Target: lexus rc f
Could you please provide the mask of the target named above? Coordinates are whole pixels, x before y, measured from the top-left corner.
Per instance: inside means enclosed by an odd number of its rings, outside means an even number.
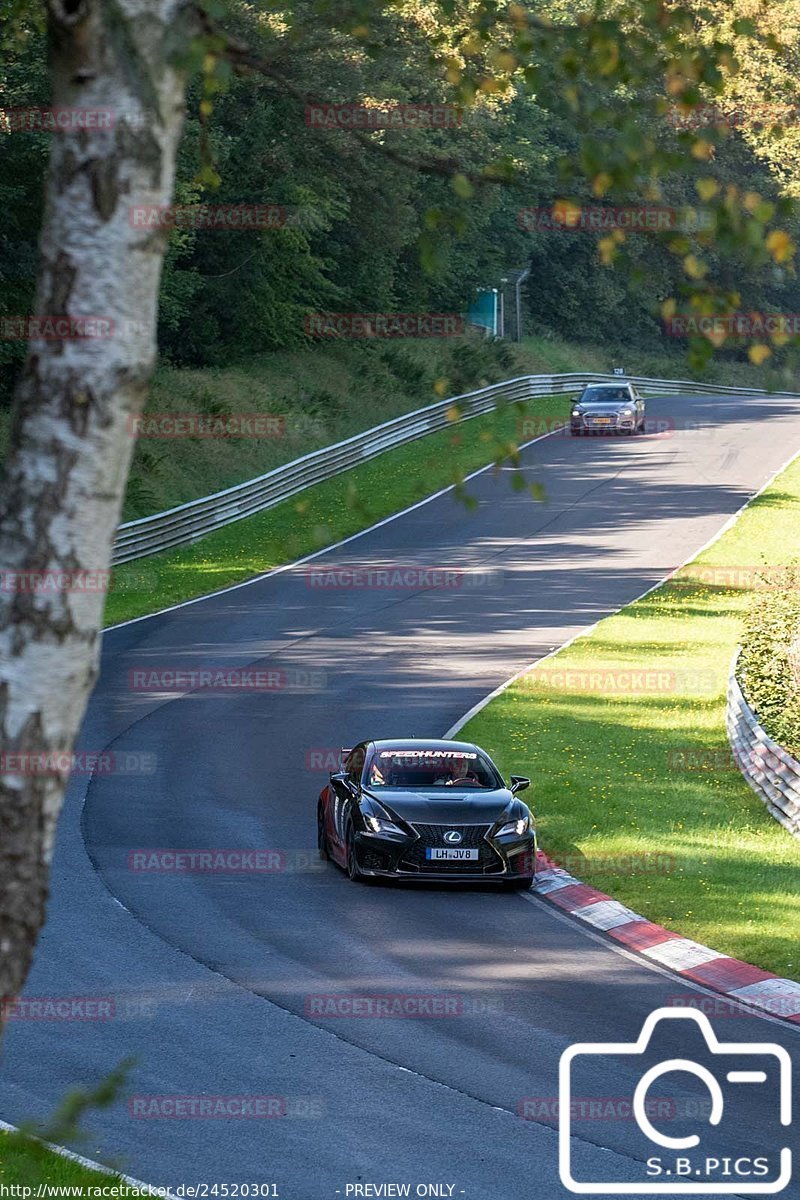
[[[383,877],[410,880],[497,882],[513,888],[530,888],[536,870],[536,835],[532,813],[517,794],[530,786],[530,779],[513,775],[508,786],[487,754],[475,745],[450,740],[369,740],[343,752],[341,769],[332,773],[317,802],[318,844],[321,857],[331,859],[344,869],[352,881]]]

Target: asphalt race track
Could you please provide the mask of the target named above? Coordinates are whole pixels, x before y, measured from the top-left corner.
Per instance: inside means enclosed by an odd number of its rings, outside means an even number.
[[[469,485],[480,506],[470,513],[447,493],[308,563],[106,634],[101,674],[82,733],[81,748],[157,756],[156,772],[74,777],[60,827],[49,916],[26,995],[112,997],[115,1015],[100,1021],[11,1021],[4,1044],[0,1116],[13,1122],[48,1113],[71,1086],[95,1082],[126,1055],[136,1057],[130,1085],[134,1096],[268,1096],[281,1098],[279,1119],[142,1117],[123,1102],[94,1116],[84,1153],[113,1160],[130,1174],[158,1185],[273,1182],[283,1200],[335,1200],[357,1184],[448,1185],[439,1194],[478,1200],[556,1200],[569,1194],[558,1179],[558,1057],[574,1041],[633,1042],[649,1012],[688,992],[684,982],[614,950],[541,902],[489,890],[351,885],[338,869],[315,858],[315,801],[326,774],[312,767],[329,749],[370,736],[440,736],[487,692],[600,617],[640,594],[693,553],[800,447],[800,406],[789,399],[680,398],[648,401],[649,424],[674,422],[674,431],[633,439],[545,438],[523,452],[523,472],[546,485],[546,504],[512,493],[508,472],[479,474]],[[571,1150],[579,1177],[640,1182],[647,1152],[631,1119],[582,1121]],[[129,852],[149,848],[278,848],[288,869],[265,873],[149,873],[129,869]],[[478,587],[319,588],[310,574],[328,564],[394,564],[492,571]],[[293,686],[229,694],[132,691],[131,671],[257,666],[277,672]],[[451,1016],[385,1019],[325,1015],[321,995],[450,996]],[[755,1091],[742,1122],[727,1131],[727,1153],[775,1152],[790,1136],[777,1122],[775,1095]],[[762,1018],[718,1021],[720,1038],[781,1043],[800,1061],[800,1031]],[[606,1099],[632,1096],[635,1064],[614,1062],[589,1079]],[[682,1129],[705,1088],[687,1076],[673,1130]],[[664,1032],[664,1053],[685,1056],[677,1031]],[[797,1179],[780,1195],[800,1197]]]

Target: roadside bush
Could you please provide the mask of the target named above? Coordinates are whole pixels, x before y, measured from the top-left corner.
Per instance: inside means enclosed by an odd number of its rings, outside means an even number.
[[[738,678],[747,699],[769,736],[796,757],[800,757],[800,564],[794,563],[787,570],[786,579],[778,589],[768,582],[769,591],[757,590],[746,619],[738,670]]]
[[[493,341],[476,336],[455,343],[450,347],[446,367],[449,391],[453,394],[461,394],[507,378],[509,371],[516,371],[516,362],[513,350],[510,344],[501,340]]]
[[[391,373],[410,394],[419,394],[424,397],[430,389],[430,373],[425,363],[415,361],[400,349],[392,346],[381,347],[380,358]]]

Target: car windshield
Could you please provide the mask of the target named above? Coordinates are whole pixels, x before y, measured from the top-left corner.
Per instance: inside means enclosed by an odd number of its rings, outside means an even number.
[[[475,789],[495,789],[504,785],[486,756],[474,750],[447,749],[421,747],[417,748],[375,749],[367,766],[367,785],[373,788],[424,789],[453,787]]]
[[[590,403],[620,402],[630,400],[630,394],[627,388],[618,387],[604,388],[597,387],[586,389],[580,398],[579,403],[585,404]]]

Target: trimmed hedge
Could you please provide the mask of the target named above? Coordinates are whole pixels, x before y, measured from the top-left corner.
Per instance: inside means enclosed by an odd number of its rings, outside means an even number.
[[[746,619],[737,674],[745,696],[769,736],[795,757],[800,757],[800,564],[795,563],[786,568],[778,586],[765,573],[764,582],[765,590],[757,590]]]

